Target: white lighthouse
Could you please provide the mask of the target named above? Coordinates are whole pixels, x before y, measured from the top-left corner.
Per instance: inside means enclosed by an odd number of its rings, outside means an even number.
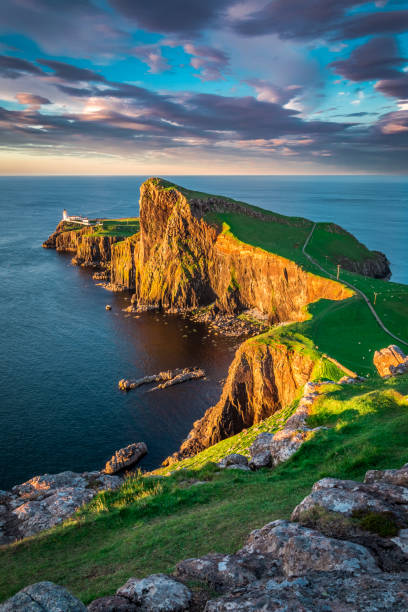
[[[69,218],[68,214],[66,209],[64,209],[62,215],[62,219],[63,221],[67,221]]]

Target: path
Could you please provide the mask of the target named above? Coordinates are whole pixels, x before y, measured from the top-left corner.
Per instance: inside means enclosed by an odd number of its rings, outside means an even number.
[[[341,278],[341,282],[346,285],[352,289],[364,299],[375,319],[381,328],[390,336],[399,342],[407,346],[408,346],[408,342],[405,341],[395,335],[390,331],[385,326],[372,305],[365,293],[352,284],[345,280]],[[307,237],[302,249],[303,254],[308,258],[310,262],[316,266],[323,272],[331,278],[337,280],[336,276],[330,273],[326,270],[313,258],[306,252],[306,248],[311,238],[317,223],[313,223],[313,226],[308,236]]]

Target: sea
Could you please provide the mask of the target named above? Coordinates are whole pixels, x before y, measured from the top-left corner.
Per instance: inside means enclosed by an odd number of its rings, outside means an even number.
[[[0,489],[7,489],[36,475],[71,470],[80,472],[100,469],[116,450],[136,441],[145,441],[149,452],[139,465],[146,470],[157,468],[165,457],[176,451],[196,420],[219,399],[221,388],[238,343],[238,339],[212,335],[208,337],[207,325],[194,323],[180,316],[147,313],[135,318],[122,310],[129,304],[129,295],[111,293],[96,285],[89,271],[71,265],[71,256],[42,248],[42,242],[53,232],[65,208],[71,214],[110,218],[138,216],[139,186],[146,177],[136,176],[80,177],[0,177]],[[333,221],[347,229],[370,248],[384,251],[391,263],[392,281],[408,284],[408,177],[360,176],[169,176],[165,178],[191,189],[224,195],[287,215],[303,216],[316,221]],[[152,392],[146,386],[126,394],[118,390],[118,382],[121,378],[145,376],[166,369],[200,366],[206,371],[206,379]],[[107,303],[112,305],[112,311],[104,310]]]

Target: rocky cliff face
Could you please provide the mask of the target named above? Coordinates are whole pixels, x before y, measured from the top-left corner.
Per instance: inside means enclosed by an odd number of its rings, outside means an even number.
[[[74,253],[73,263],[87,267],[94,267],[105,266],[110,263],[112,254],[112,245],[121,239],[115,236],[100,236],[94,234],[92,228],[86,227],[79,230],[67,230],[64,222],[60,222],[56,230],[43,244],[43,248],[53,248],[60,252],[69,252]]]
[[[165,466],[197,453],[221,440],[236,434],[248,427],[263,420],[290,403],[296,396],[297,392],[310,378],[315,363],[308,355],[289,348],[282,344],[269,345],[250,339],[239,348],[230,367],[220,400],[214,407],[208,409],[202,419],[196,421],[188,437],[183,443],[179,451],[164,461]]]

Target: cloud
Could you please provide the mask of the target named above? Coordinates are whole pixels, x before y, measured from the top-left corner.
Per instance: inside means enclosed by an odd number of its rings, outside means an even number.
[[[352,39],[374,34],[400,33],[406,31],[408,27],[408,10],[403,10],[366,12],[349,15],[349,11],[363,5],[369,4],[369,0],[310,0],[306,2],[302,0],[273,0],[264,6],[248,15],[231,21],[231,26],[239,33],[246,36],[256,36],[274,33],[279,35],[283,39],[294,39],[306,41],[321,38],[329,40],[337,40]],[[377,4],[376,8],[382,8],[383,4]]]
[[[250,79],[245,82],[256,90],[258,100],[285,105],[300,94],[302,90],[302,87],[297,85],[291,85],[284,87],[280,87],[268,81],[260,79]]]
[[[27,74],[42,75],[43,71],[37,66],[31,62],[27,61],[28,60],[8,56],[0,55],[0,76],[7,78],[15,79]]]
[[[37,95],[25,92],[19,92],[15,96],[19,103],[23,105],[29,106],[33,110],[38,110],[42,105],[46,105],[51,104],[51,101],[47,98]]]
[[[398,73],[401,75],[396,78],[392,79],[386,79],[378,81],[375,85],[375,89],[387,96],[401,99],[408,98],[408,74],[402,73]]]
[[[95,3],[90,0],[70,0],[66,2],[51,0],[0,0],[0,33],[17,33],[32,39],[45,51],[52,53],[76,55],[98,51],[102,52],[111,51],[114,44],[126,35],[111,23],[115,21],[115,16],[111,15],[97,7]]]
[[[92,70],[86,69],[66,63],[58,61],[41,59],[36,61],[43,66],[53,69],[55,78],[66,81],[81,82],[105,82],[106,80],[104,76],[99,74]]]
[[[183,46],[184,51],[189,55],[193,56],[190,62],[193,68],[200,71],[199,78],[203,81],[216,81],[224,78],[222,72],[227,68],[229,61],[228,55],[223,51],[209,46],[199,45],[198,46],[190,42],[186,42]]]
[[[348,80],[357,81],[367,81],[379,79],[387,79],[394,78],[400,74],[395,67],[400,66],[406,62],[406,58],[399,56],[396,41],[391,37],[382,36],[373,38],[363,45],[354,49],[348,59],[335,61],[328,65],[337,73]]]
[[[184,36],[197,33],[213,25],[222,18],[229,5],[234,4],[237,0],[202,0],[198,1],[184,0],[172,0],[170,4],[167,0],[156,0],[149,2],[145,0],[109,0],[112,7],[134,22],[140,27],[153,32],[166,33],[171,33]]]
[[[134,48],[132,53],[139,59],[145,63],[149,66],[149,72],[156,74],[161,73],[170,69],[167,59],[163,57],[160,47],[157,45],[140,45]]]

